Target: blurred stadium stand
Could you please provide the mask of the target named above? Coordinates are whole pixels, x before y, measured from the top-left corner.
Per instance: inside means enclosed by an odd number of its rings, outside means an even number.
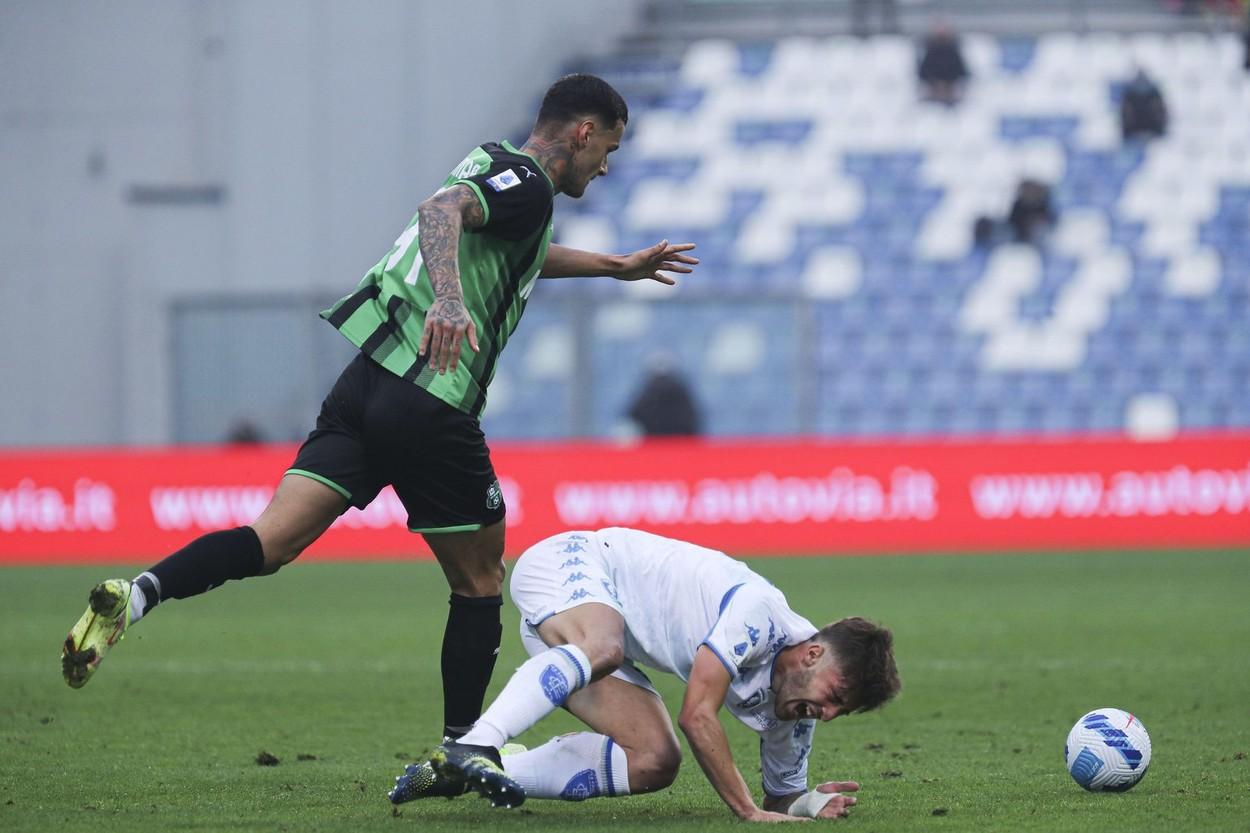
[[[610,434],[649,346],[670,349],[682,357],[708,413],[711,434],[881,436],[1104,431],[1146,433],[1250,425],[1250,82],[1236,34],[1178,31],[1156,4],[1126,3],[1119,9],[1161,21],[1151,32],[1047,32],[1025,37],[966,32],[961,39],[973,76],[965,101],[955,108],[918,103],[913,37],[822,35],[745,41],[704,37],[639,71],[637,57],[593,61],[593,69],[633,89],[632,136],[591,198],[559,206],[557,238],[570,246],[627,250],[666,237],[698,241],[704,265],[674,293],[604,283],[541,287],[541,307],[557,292],[570,301],[569,317],[590,316],[596,339],[580,392],[594,401],[589,413],[552,407],[546,419],[565,420],[573,433]],[[972,227],[978,215],[1005,216],[1016,182],[1027,175],[1052,184],[1060,221],[1046,246],[974,247]],[[1151,143],[1122,144],[1117,117],[1118,88],[1138,66],[1159,81],[1172,114],[1168,135]],[[551,384],[526,375],[534,330],[523,324],[505,367],[511,388]],[[531,414],[496,401],[487,415],[491,436],[532,436]],[[752,21],[771,4],[693,3],[694,9],[743,7]],[[950,4],[990,26],[1006,26],[1001,14],[976,18],[977,3]],[[809,11],[813,4],[794,2],[770,5]],[[1015,27],[1043,25],[1033,17]]]
[[[483,424],[491,440],[613,436],[654,350],[677,356],[695,387],[711,435],[927,436],[1250,427],[1250,80],[1232,21],[1209,14],[1179,15],[1157,0],[1004,3],[993,0],[898,0],[893,33],[854,38],[849,0],[687,0],[648,4],[633,29],[614,11],[616,51],[598,50],[565,66],[606,75],[630,101],[631,127],[607,178],[594,182],[585,199],[557,201],[557,241],[598,250],[629,250],[664,238],[697,241],[703,265],[677,289],[603,281],[543,281],[500,364]],[[110,321],[105,332],[74,318],[75,338],[43,341],[43,358],[76,378],[10,363],[0,382],[25,394],[0,413],[6,443],[219,441],[232,422],[250,419],[268,439],[297,439],[311,426],[317,404],[351,351],[314,313],[375,261],[466,142],[442,127],[463,116],[475,142],[531,110],[535,76],[512,73],[488,106],[463,110],[457,90],[425,83],[417,105],[393,106],[414,82],[398,65],[357,61],[362,48],[397,49],[408,37],[382,24],[395,17],[434,55],[461,13],[439,9],[438,27],[423,29],[423,12],[403,3],[316,8],[287,4],[127,4],[108,10],[83,3],[73,42],[93,45],[63,84],[34,46],[43,5],[20,2],[4,13],[16,47],[0,62],[17,82],[3,100],[7,187],[30,197],[5,209],[3,343],[13,356],[39,340],[48,313],[64,296]],[[971,235],[978,215],[1004,216],[1021,176],[1049,182],[1060,220],[1043,252],[1013,244],[978,250]],[[955,109],[917,101],[917,41],[938,14],[959,32],[973,80]],[[1116,116],[1119,88],[1139,65],[1159,82],[1172,114],[1167,136],[1147,144],[1123,145]],[[510,18],[491,48],[556,54]],[[160,206],[163,191],[115,188],[153,181],[225,186],[181,192],[194,206]],[[134,59],[116,83],[89,74],[90,60],[121,61],[112,44]],[[464,25],[484,26],[505,4],[476,4]],[[193,56],[171,81],[151,67],[178,65],[189,42]],[[595,50],[584,25],[568,49]],[[65,113],[48,104],[61,82]],[[136,26],[151,34],[131,49]]]

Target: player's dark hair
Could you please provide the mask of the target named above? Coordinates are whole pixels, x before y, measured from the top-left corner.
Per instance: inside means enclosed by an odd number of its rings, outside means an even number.
[[[536,127],[560,124],[588,116],[594,117],[603,127],[610,130],[619,122],[628,123],[628,108],[620,94],[609,84],[597,76],[581,73],[575,73],[560,78],[547,90],[537,116]]]
[[[826,626],[819,631],[815,638],[831,650],[843,681],[843,693],[848,711],[854,713],[873,710],[887,702],[899,692],[901,685],[892,650],[893,638],[889,630],[859,617],[849,617]]]

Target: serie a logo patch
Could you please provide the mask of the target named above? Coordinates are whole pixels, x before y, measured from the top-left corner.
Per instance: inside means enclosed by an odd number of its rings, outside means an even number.
[[[506,190],[520,184],[521,180],[515,172],[511,169],[507,169],[493,177],[488,178],[486,182],[494,191],[499,192]]]

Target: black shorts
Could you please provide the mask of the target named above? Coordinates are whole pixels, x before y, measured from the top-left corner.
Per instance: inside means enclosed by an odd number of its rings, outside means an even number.
[[[414,532],[446,532],[469,531],[492,525],[505,517],[503,497],[489,457],[489,450],[477,420],[415,385],[396,376],[362,353],[344,369],[323,403],[314,430],[308,435],[288,473],[310,477],[336,490],[357,508],[365,508],[387,484],[392,485],[408,513],[408,528]]]

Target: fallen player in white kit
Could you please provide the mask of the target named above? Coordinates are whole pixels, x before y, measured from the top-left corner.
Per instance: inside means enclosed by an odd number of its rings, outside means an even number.
[[[877,708],[900,690],[889,631],[860,618],[846,618],[820,629],[789,609],[783,593],[743,564],[713,550],[631,529],[567,532],[542,541],[525,552],[512,570],[511,596],[521,613],[521,638],[530,656],[466,736],[439,747],[428,761],[409,766],[389,795],[394,804],[432,796],[456,796],[473,789],[498,806],[517,806],[527,797],[572,800],[657,791],[672,784],[682,754],[664,703],[636,663],[675,674],[688,683],[678,722],[709,781],[732,811],[746,821],[775,821],[845,816],[854,802],[855,782],[829,782],[808,791],[807,767],[815,721]],[[718,713],[722,705],[759,734],[764,800],[758,807],[732,757]],[[560,736],[535,749],[499,758],[499,748],[562,705],[594,731]]]

